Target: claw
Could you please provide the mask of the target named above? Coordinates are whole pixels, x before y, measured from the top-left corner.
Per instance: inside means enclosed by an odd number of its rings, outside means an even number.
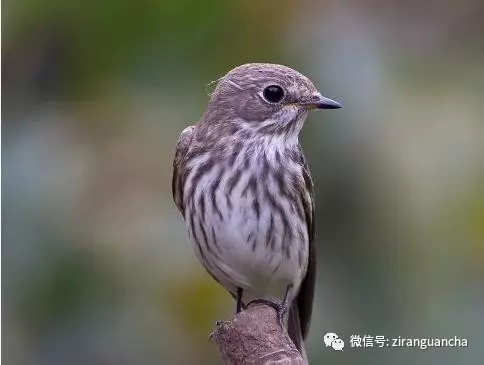
[[[286,288],[284,298],[280,305],[280,310],[278,313],[280,323],[283,324],[284,322],[284,316],[288,311],[288,296],[289,292],[292,287],[292,284]]]
[[[292,284],[291,283],[286,289],[284,297],[281,303],[279,303],[264,299],[255,299],[248,303],[246,307],[248,307],[252,304],[254,304],[258,303],[267,305],[275,309],[277,313],[278,320],[282,328],[285,328],[285,315],[288,311],[288,294],[291,288],[292,288]]]
[[[247,304],[247,307],[251,305],[252,304],[264,304],[271,307],[275,309],[277,313],[278,322],[282,328],[285,328],[284,316],[287,312],[287,301],[282,301],[284,302],[279,303],[264,299],[255,299],[253,300]]]
[[[285,327],[284,326],[284,317],[288,310],[288,304],[286,300],[285,300],[279,305],[279,309],[277,313],[279,322],[280,322],[281,326]]]

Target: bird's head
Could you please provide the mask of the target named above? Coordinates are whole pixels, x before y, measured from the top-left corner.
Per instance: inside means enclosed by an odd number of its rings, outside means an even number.
[[[309,78],[288,67],[280,65],[263,63],[252,63],[239,66],[229,72],[219,80],[208,105],[207,114],[214,123],[236,123],[245,129],[250,129],[257,133],[281,135],[297,135],[300,130],[309,110],[314,109],[336,109],[342,107],[339,103],[321,95]]]

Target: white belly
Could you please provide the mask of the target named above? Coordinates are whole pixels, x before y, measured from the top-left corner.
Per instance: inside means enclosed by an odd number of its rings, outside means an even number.
[[[187,204],[187,227],[198,257],[212,276],[228,290],[234,294],[238,288],[244,289],[244,301],[256,298],[282,298],[288,286],[293,285],[292,293],[296,293],[306,271],[308,255],[308,235],[306,225],[291,207],[291,203],[282,199],[277,201],[281,209],[274,211],[260,189],[266,188],[265,193],[275,197],[279,195],[277,186],[270,178],[265,181],[258,180],[259,186],[255,189],[248,183],[251,175],[243,176],[227,195],[229,182],[227,178],[220,180],[214,198],[208,182],[220,175],[216,168],[212,173],[207,175],[201,185],[207,188],[198,189],[194,197],[195,204]],[[285,216],[284,220],[281,211]]]

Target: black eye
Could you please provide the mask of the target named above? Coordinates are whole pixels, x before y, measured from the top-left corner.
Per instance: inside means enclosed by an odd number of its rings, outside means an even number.
[[[282,88],[280,86],[276,85],[270,85],[264,89],[263,94],[264,98],[268,101],[272,103],[276,103],[280,102],[283,98],[284,96],[284,92]]]

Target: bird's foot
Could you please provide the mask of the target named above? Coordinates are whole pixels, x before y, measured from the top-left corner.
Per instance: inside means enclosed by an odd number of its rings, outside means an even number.
[[[278,319],[281,325],[282,326],[284,327],[285,320],[285,316],[288,311],[288,303],[287,298],[283,298],[285,299],[280,303],[280,308],[278,312],[277,311],[278,317]]]
[[[278,321],[282,328],[285,328],[285,322],[284,317],[288,310],[288,304],[286,299],[285,299],[281,302],[275,302],[270,300],[258,298],[251,301],[247,304],[247,308],[248,307],[252,304],[263,304],[271,307],[275,309],[277,314]]]

